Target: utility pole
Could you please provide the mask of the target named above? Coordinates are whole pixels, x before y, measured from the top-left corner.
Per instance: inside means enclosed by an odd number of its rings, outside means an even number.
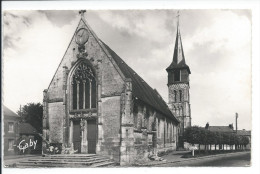
[[[238,113],[234,114],[237,116],[235,116],[236,122],[235,120],[236,124],[236,135],[237,133],[237,125]],[[237,146],[235,146],[236,151],[237,150]]]
[[[238,113],[236,113],[236,135],[237,133],[237,125]]]

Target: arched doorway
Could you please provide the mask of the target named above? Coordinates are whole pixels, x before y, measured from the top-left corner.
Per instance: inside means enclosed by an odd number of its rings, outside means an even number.
[[[86,60],[82,60],[75,65],[70,76],[69,104],[70,108],[69,110],[70,128],[70,143],[76,153],[96,153],[97,135],[97,88],[95,72],[90,63]]]

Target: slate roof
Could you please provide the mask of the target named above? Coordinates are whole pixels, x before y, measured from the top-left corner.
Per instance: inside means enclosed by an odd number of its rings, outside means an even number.
[[[20,123],[19,126],[19,134],[28,134],[33,135],[34,134],[38,134],[37,130],[30,124],[28,123]]]
[[[20,116],[5,106],[3,104],[3,112],[4,116],[11,116],[16,117],[20,117]]]
[[[243,130],[237,130],[237,134],[240,135],[251,136],[251,131]]]
[[[175,44],[174,52],[173,56],[173,60],[169,67],[168,66],[166,70],[168,71],[176,69],[187,69],[190,75],[190,72],[191,74],[189,66],[186,64],[185,59],[182,43],[180,31],[179,26],[177,26],[177,30]],[[181,50],[181,52],[179,52],[179,47]],[[179,60],[180,59],[182,60]]]
[[[230,132],[230,133],[234,132],[234,130],[228,126],[209,126],[209,130],[211,131],[222,132]]]
[[[166,71],[167,69],[167,71],[175,69],[187,69],[190,75],[190,72],[191,74],[189,66],[186,64],[184,59],[180,62],[178,63],[180,64],[178,64],[173,61],[172,62],[169,67],[167,67]]]
[[[113,58],[120,69],[126,78],[131,78],[132,80],[132,88],[133,96],[136,97],[154,108],[158,111],[166,116],[171,119],[179,123],[179,120],[172,114],[164,100],[162,98],[157,91],[151,88],[139,75],[122,60],[113,50],[102,41],[100,40]]]

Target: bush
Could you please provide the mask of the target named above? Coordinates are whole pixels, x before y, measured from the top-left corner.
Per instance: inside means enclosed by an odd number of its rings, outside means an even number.
[[[160,157],[164,156],[166,154],[165,151],[159,151],[158,153],[157,151],[157,156]]]

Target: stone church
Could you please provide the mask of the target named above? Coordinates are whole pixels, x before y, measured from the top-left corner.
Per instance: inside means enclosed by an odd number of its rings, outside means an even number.
[[[167,69],[169,80],[168,79],[169,95],[169,107],[156,90],[152,88],[106,44],[100,40],[91,28],[84,17],[84,11],[80,11],[81,18],[75,32],[63,57],[52,79],[48,88],[43,91],[43,136],[45,140],[43,146],[46,147],[45,142],[61,145],[63,154],[65,149],[69,149],[76,153],[94,153],[106,156],[123,165],[131,164],[147,160],[149,154],[155,154],[161,151],[175,150],[178,143],[178,132],[184,130],[179,128],[179,123],[182,127],[190,124],[189,93],[189,67],[185,64],[180,35],[177,33],[173,62]]]
[[[179,26],[179,20],[178,18],[177,27],[177,31],[174,51],[172,63],[170,65],[166,70],[168,73],[168,90],[169,97],[168,95],[169,100],[168,105],[173,114],[177,117],[180,122],[178,131],[179,139],[178,143],[179,142],[178,146],[181,147],[185,148],[185,146],[182,138],[185,128],[190,127],[191,125],[191,119],[190,102],[189,87],[190,89],[189,82],[189,74],[191,74],[190,67],[186,64],[184,54],[181,37]]]

